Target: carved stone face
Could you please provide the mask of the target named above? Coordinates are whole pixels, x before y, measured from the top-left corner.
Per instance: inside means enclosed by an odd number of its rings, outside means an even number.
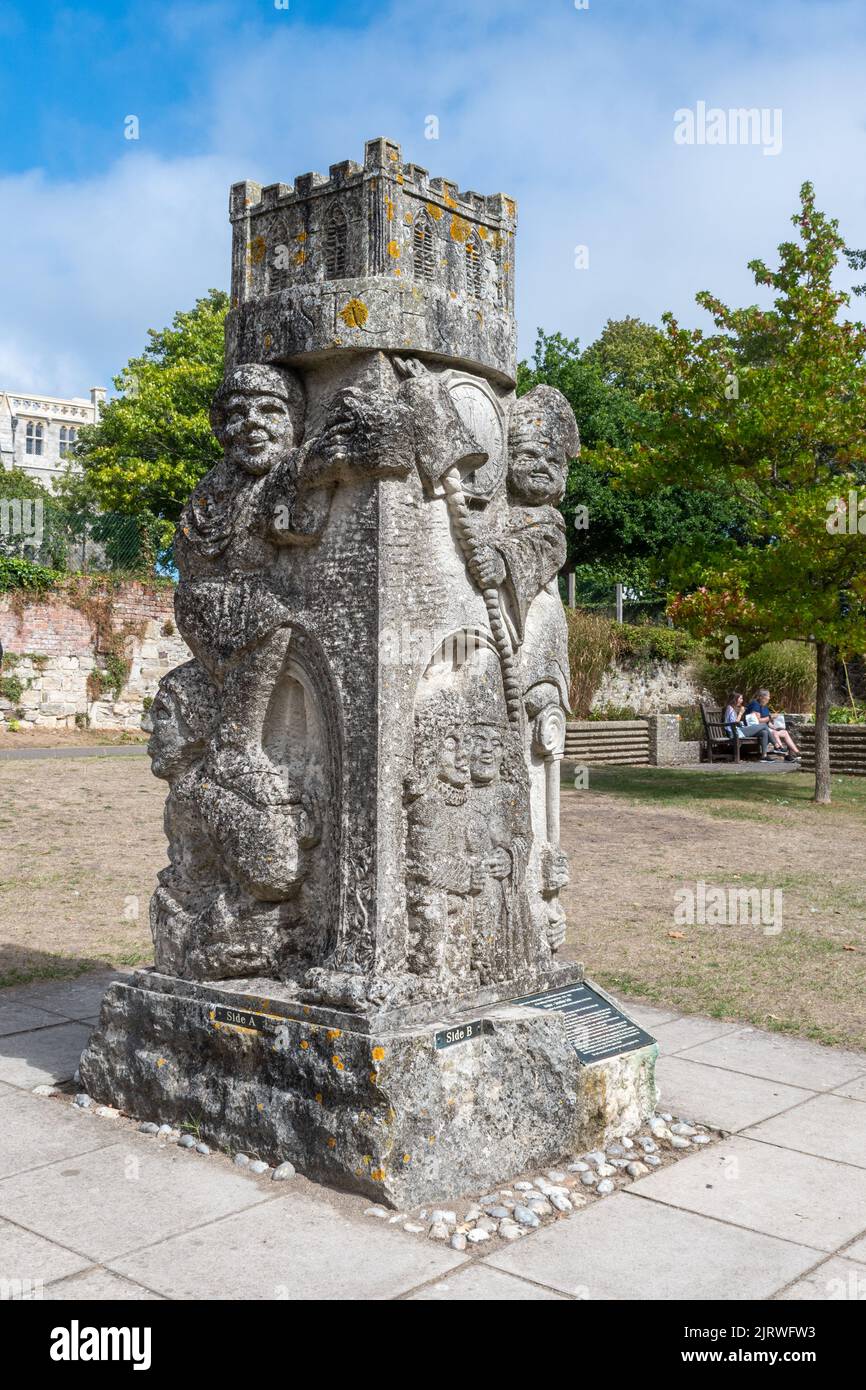
[[[471,779],[474,784],[487,785],[499,779],[504,750],[502,732],[494,725],[485,725],[479,724],[472,727],[470,738],[469,762]]]
[[[469,759],[464,742],[458,730],[454,730],[444,737],[440,750],[438,774],[440,780],[453,787],[462,788],[468,783],[470,775]]]
[[[155,697],[144,726],[152,734],[146,746],[154,775],[167,780],[172,780],[188,767],[194,753],[200,746],[183,719],[177,699],[168,691],[160,689]]]
[[[509,489],[515,497],[532,505],[555,504],[563,495],[567,478],[568,459],[564,443],[554,439],[546,439],[540,430],[531,434],[521,432],[513,442],[509,465]]]
[[[225,400],[222,439],[227,463],[254,475],[264,475],[294,446],[293,430],[287,402],[276,395],[262,394],[255,395],[235,390]]]

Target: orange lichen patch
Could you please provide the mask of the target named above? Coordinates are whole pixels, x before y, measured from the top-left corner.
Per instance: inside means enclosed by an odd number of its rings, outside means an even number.
[[[300,1041],[300,1045],[301,1049],[305,1050],[309,1048],[309,1041],[305,1039]]]
[[[167,1059],[160,1057],[157,1060],[156,1066],[157,1065],[158,1069],[167,1064]]]
[[[341,1029],[329,1029],[327,1032],[328,1039],[335,1039],[341,1036]]]
[[[376,1072],[370,1072],[369,1077],[370,1083],[377,1084],[378,1080],[378,1076]]]
[[[266,248],[266,243],[264,237],[258,235],[249,242],[247,250],[247,254],[250,264],[259,264],[265,256]]]
[[[457,201],[446,192],[443,193],[443,200],[448,208],[453,209],[457,207]]]
[[[503,236],[498,230],[493,233],[493,244],[496,249],[499,249],[503,243]]]
[[[386,194],[384,199],[387,219],[389,221],[393,220],[394,212],[394,201]]]
[[[395,268],[393,273],[395,277],[399,277],[403,274],[400,268]]]
[[[503,268],[504,272],[508,272],[510,269],[510,262],[506,261],[503,266]]]
[[[479,226],[478,230],[478,234],[481,239],[486,240],[489,234],[487,228],[483,226]]]
[[[353,297],[338,313],[349,328],[362,328],[367,320],[369,312],[366,305],[359,299]]]
[[[306,1005],[304,1005],[303,1010],[305,1014],[309,1015],[311,1011],[310,1006]]]
[[[402,1154],[402,1162],[407,1165],[411,1160],[411,1156],[407,1153]]]
[[[372,1161],[372,1155],[362,1155],[362,1162],[365,1166],[369,1166]]]
[[[332,1136],[327,1139],[327,1146],[333,1150],[336,1146],[336,1139]]]
[[[437,221],[441,219],[443,215],[442,210],[438,205],[428,202],[426,206],[427,211],[432,218]]]
[[[451,218],[450,231],[450,236],[455,242],[465,243],[471,234],[471,226],[465,219],[456,214]]]
[[[337,1055],[333,1055],[331,1060],[333,1065],[336,1069],[340,1071],[344,1070],[344,1065],[341,1059]]]
[[[264,347],[267,351],[271,348],[272,344],[272,338],[270,334],[266,334],[263,341]]]
[[[389,241],[387,249],[389,254],[392,258],[398,259],[401,255],[399,244],[394,240]]]
[[[264,1104],[262,1103],[258,1103],[257,1105],[257,1109],[260,1113],[264,1111]]]
[[[476,311],[476,313],[479,325],[483,327],[483,315],[480,311]]]
[[[305,255],[305,249],[299,249],[294,258],[294,263],[297,265],[301,265],[305,263],[306,256]]]
[[[508,198],[504,199],[506,211],[509,217],[514,217],[516,210],[516,205],[514,201]]]
[[[397,152],[391,149],[388,153],[389,160],[396,163],[398,159]]]
[[[453,300],[457,298],[457,292],[453,290],[450,291],[450,296]]]
[[[371,1054],[373,1061],[379,1061],[383,1059],[385,1055],[385,1049],[381,1046],[375,1046],[372,1050]]]
[[[434,1135],[430,1135],[429,1137],[428,1135],[428,1144],[434,1144],[435,1142],[435,1137]]]
[[[232,296],[232,303],[233,307],[239,307],[239,300],[238,296]]]
[[[371,1171],[370,1175],[373,1180],[381,1182],[385,1180],[386,1174],[384,1169],[378,1168]]]
[[[404,221],[408,224],[410,224],[414,221],[412,212],[407,212],[404,216]]]
[[[323,1103],[322,1093],[316,1093],[314,1097],[315,1102],[319,1104]]]
[[[307,239],[308,235],[306,231],[302,231],[294,238],[300,243],[304,243]]]

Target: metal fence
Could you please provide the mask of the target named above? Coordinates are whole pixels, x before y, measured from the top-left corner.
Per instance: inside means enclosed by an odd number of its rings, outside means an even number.
[[[152,527],[146,519],[118,513],[83,513],[36,498],[0,499],[0,555],[16,557],[65,573],[142,572],[156,568],[156,545]]]

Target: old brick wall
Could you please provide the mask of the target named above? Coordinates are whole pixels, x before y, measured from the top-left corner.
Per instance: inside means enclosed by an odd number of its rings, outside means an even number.
[[[0,728],[7,727],[10,718],[38,727],[62,728],[75,726],[138,729],[146,705],[153,696],[161,675],[189,658],[190,652],[175,629],[172,588],[152,589],[134,580],[106,588],[81,582],[42,601],[21,600],[20,596],[0,595],[0,640],[7,656],[0,674],[6,685],[6,694],[0,693]],[[106,669],[112,646],[130,666],[120,694],[105,690],[95,699],[87,684],[91,672]],[[111,635],[107,644],[98,638],[98,614]],[[9,698],[9,682],[19,682],[23,690]]]

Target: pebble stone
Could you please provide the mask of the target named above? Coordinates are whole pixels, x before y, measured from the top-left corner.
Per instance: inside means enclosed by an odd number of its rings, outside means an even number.
[[[473,1222],[479,1219],[483,1214],[481,1208],[476,1205],[472,1205],[467,1211],[464,1218],[465,1222]]]
[[[189,1133],[181,1135],[178,1141],[178,1146],[185,1148],[194,1148],[196,1143],[195,1138]]]
[[[155,1134],[159,1133],[159,1126],[152,1122],[144,1122],[138,1125],[139,1132],[146,1134]]]
[[[664,1122],[669,1123],[672,1121],[673,1117],[672,1115],[668,1113],[660,1112],[660,1117]]]
[[[609,1157],[618,1158],[622,1158],[625,1151],[621,1143],[615,1143],[608,1146],[606,1152]]]
[[[498,1231],[500,1238],[510,1241],[518,1238],[521,1233],[521,1229],[517,1223],[512,1220],[507,1221],[502,1221],[499,1226]]]
[[[287,1180],[295,1176],[296,1171],[293,1165],[289,1161],[284,1161],[275,1168],[272,1174],[272,1180],[279,1181]]]
[[[234,1155],[233,1161],[236,1166],[245,1168],[249,1166],[250,1162],[249,1156],[242,1152],[239,1152]],[[386,1214],[383,1208],[382,1210],[382,1215]]]
[[[650,1167],[660,1167],[662,1160],[657,1154],[645,1154],[643,1158],[642,1162]]]
[[[446,1241],[450,1239],[450,1232],[448,1227],[444,1222],[436,1221],[431,1224],[428,1231],[428,1238],[433,1240]]]
[[[679,1135],[673,1134],[670,1139],[671,1146],[677,1149],[685,1149],[691,1147],[689,1139]]]
[[[691,1140],[692,1144],[700,1146],[710,1142],[710,1137],[705,1134],[695,1134]]]
[[[34,1087],[32,1092],[34,1095],[47,1097],[59,1094],[57,1088],[48,1084],[41,1084]]]
[[[424,1232],[424,1226],[416,1222],[408,1221],[403,1226],[403,1230],[412,1234],[418,1234]]]
[[[200,1154],[207,1156],[209,1155],[211,1151],[208,1145],[203,1142],[197,1142],[195,1145],[195,1151]]]
[[[525,1181],[520,1181],[513,1184],[515,1190],[521,1192],[526,1192],[534,1190],[534,1183]]]
[[[557,1170],[549,1170],[547,1173],[547,1177],[549,1181],[555,1184],[560,1184],[566,1181],[566,1174]]]
[[[606,1161],[606,1154],[602,1151],[594,1151],[584,1156],[589,1163],[596,1166],[604,1164]]]
[[[598,1183],[596,1190],[600,1195],[608,1195],[615,1190],[615,1186],[611,1179],[607,1178]]]
[[[638,1142],[645,1153],[655,1153],[658,1147],[652,1138],[642,1136],[638,1138]]]
[[[113,1119],[118,1117],[120,1112],[113,1107],[104,1105],[97,1108],[97,1113],[100,1117]]]
[[[518,1224],[534,1228],[540,1226],[540,1218],[537,1213],[526,1206],[519,1204],[514,1208],[513,1218]]]
[[[568,1165],[568,1171],[571,1173],[582,1173],[588,1171],[589,1166],[585,1161],[580,1160]]]
[[[596,1170],[597,1176],[601,1178],[609,1178],[615,1175],[615,1169],[613,1165],[609,1163],[599,1164]]]
[[[467,1243],[467,1238],[465,1234],[460,1232],[456,1232],[450,1236],[450,1245],[452,1249],[460,1252],[465,1251]]]
[[[165,1123],[159,1126],[157,1132],[163,1135],[170,1135],[174,1133],[173,1127],[169,1124]]]
[[[374,1217],[380,1219],[384,1219],[388,1217],[389,1213],[387,1209],[379,1205],[375,1205],[366,1209],[363,1214],[369,1217]]]
[[[692,1126],[684,1122],[678,1122],[671,1125],[671,1132],[676,1135],[691,1137],[697,1132]]]
[[[487,1208],[487,1216],[499,1220],[505,1220],[509,1218],[511,1214],[510,1208],[500,1205],[497,1205]]]
[[[650,1171],[644,1162],[635,1161],[628,1164],[626,1170],[630,1177],[635,1178],[645,1175]]]
[[[457,1222],[456,1212],[452,1210],[442,1209],[435,1209],[431,1211],[429,1219],[434,1224],[443,1224],[447,1226],[455,1226]]]
[[[479,1227],[477,1227],[467,1232],[466,1237],[467,1241],[473,1244],[479,1244],[488,1241],[491,1237],[488,1231]]]
[[[494,1233],[498,1226],[499,1222],[488,1216],[484,1216],[476,1223],[475,1230],[483,1231],[490,1235]]]
[[[580,1178],[581,1183],[586,1186],[594,1186],[597,1181],[597,1175],[591,1171],[585,1171],[581,1173]]]
[[[573,1206],[572,1202],[567,1195],[557,1193],[552,1195],[550,1200],[554,1208],[558,1211],[562,1212],[573,1211]]]
[[[260,1160],[256,1160],[249,1163],[249,1170],[257,1175],[268,1171],[268,1164],[265,1162]]]
[[[74,1098],[73,1104],[80,1108],[89,1108],[91,1105],[91,1097],[85,1093],[77,1093]]]
[[[626,1149],[630,1149],[634,1147],[634,1140],[629,1137],[623,1137],[620,1141],[621,1145]]]

